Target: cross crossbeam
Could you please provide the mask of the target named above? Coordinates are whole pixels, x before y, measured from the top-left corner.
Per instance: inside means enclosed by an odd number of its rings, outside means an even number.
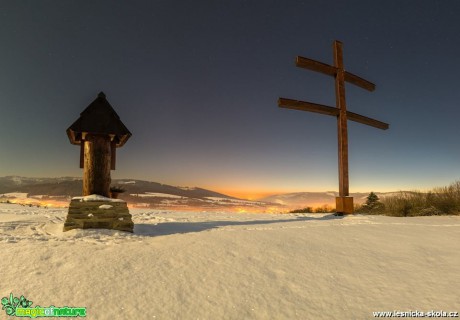
[[[334,76],[336,75],[338,71],[337,67],[332,66],[315,60],[298,56],[296,59],[296,66],[314,71],[320,72],[327,75]],[[345,71],[345,81],[351,83],[355,85],[371,92],[375,90],[375,84],[372,83],[364,79],[349,72]]]
[[[332,107],[314,103],[295,100],[283,98],[279,98],[278,103],[279,107],[289,109],[313,112],[328,115],[335,116],[339,116],[339,109]],[[380,121],[351,112],[347,110],[347,119],[353,121],[374,127],[379,129],[386,130],[390,127],[388,124]]]
[[[296,59],[296,66],[325,74],[335,78],[335,85],[336,107],[332,107],[314,103],[283,98],[279,98],[278,103],[279,107],[284,108],[318,113],[337,117],[338,135],[339,192],[339,197],[336,198],[336,211],[341,214],[346,213],[353,213],[353,198],[349,196],[348,154],[348,140],[347,119],[380,129],[385,130],[389,128],[389,124],[348,111],[346,107],[345,92],[345,81],[369,91],[375,91],[375,84],[344,70],[343,59],[343,52],[342,43],[338,41],[334,41],[333,47],[334,51],[334,66],[330,65],[311,59],[298,56]]]

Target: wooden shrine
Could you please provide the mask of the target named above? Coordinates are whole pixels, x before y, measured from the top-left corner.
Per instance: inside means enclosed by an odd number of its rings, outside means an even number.
[[[369,91],[375,91],[374,84],[355,75],[345,70],[343,62],[343,48],[342,43],[338,41],[334,41],[333,45],[334,55],[334,65],[330,65],[310,59],[298,56],[296,59],[296,66],[325,74],[335,78],[335,85],[336,107],[332,107],[313,103],[283,98],[279,98],[278,103],[279,107],[298,110],[313,112],[337,117],[338,135],[338,156],[339,178],[339,197],[336,197],[336,210],[338,214],[350,214],[354,212],[353,202],[353,198],[349,196],[348,152],[348,140],[347,119],[384,130],[389,129],[389,124],[373,119],[348,111],[346,107],[345,92],[345,81]]]
[[[131,133],[122,122],[113,108],[108,102],[104,93],[100,92],[95,100],[81,113],[79,117],[66,131],[71,143],[80,146],[80,168],[83,168],[83,196],[72,199],[66,221],[64,225],[64,231],[77,228],[100,228],[113,229],[132,232],[134,226],[125,201],[117,199],[110,199],[110,186],[111,180],[110,171],[115,170],[116,160],[116,148],[122,147],[130,137]]]

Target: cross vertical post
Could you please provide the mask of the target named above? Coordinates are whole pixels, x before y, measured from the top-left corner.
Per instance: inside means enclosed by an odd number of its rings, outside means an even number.
[[[338,212],[353,212],[353,198],[349,198],[349,182],[348,159],[348,140],[347,117],[345,90],[345,76],[343,60],[343,47],[342,43],[338,41],[334,41],[333,47],[334,53],[334,65],[337,69],[335,79],[336,108],[339,109],[339,114],[337,118],[338,128],[338,163],[339,185],[339,197],[336,198],[336,206]]]

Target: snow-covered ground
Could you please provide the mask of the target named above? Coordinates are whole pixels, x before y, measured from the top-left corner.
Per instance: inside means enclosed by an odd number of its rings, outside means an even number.
[[[460,311],[458,293],[460,282],[460,216],[400,218],[361,215],[338,217],[327,214],[251,214],[159,211],[140,209],[130,209],[135,223],[134,234],[108,230],[75,230],[61,232],[67,209],[25,207],[12,204],[0,204],[0,271],[0,297],[24,295],[33,305],[87,307],[87,319],[372,319],[374,311]],[[7,318],[4,310],[0,310],[0,318]]]

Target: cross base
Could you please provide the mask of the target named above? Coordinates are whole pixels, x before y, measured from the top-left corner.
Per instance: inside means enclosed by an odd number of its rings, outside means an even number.
[[[336,212],[340,214],[353,214],[354,210],[353,199],[353,197],[336,197]]]

